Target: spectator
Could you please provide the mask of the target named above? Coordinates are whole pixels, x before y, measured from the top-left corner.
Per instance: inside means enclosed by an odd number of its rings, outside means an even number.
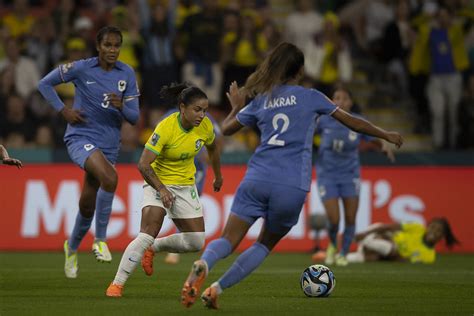
[[[317,88],[326,94],[331,94],[334,85],[338,82],[346,82],[350,80],[352,76],[352,62],[349,49],[346,43],[338,31],[339,23],[338,17],[333,12],[327,12],[324,17],[324,24],[322,32],[316,35],[312,41],[308,42],[305,48],[305,70],[308,76],[317,82]]]
[[[202,88],[208,97],[210,104],[219,104],[221,100],[220,96],[222,81],[222,71],[219,64],[220,54],[219,47],[221,40],[223,25],[223,21],[221,17],[221,13],[218,8],[217,1],[213,0],[202,0],[202,11],[196,14],[189,16],[185,21],[181,30],[181,39],[185,46],[185,62],[182,68],[182,79]]]
[[[34,146],[37,148],[45,148],[43,149],[53,148],[54,146],[53,132],[50,126],[48,125],[42,125],[37,128],[35,137],[34,142]]]
[[[52,18],[54,25],[55,30],[58,32],[58,38],[63,44],[71,34],[73,29],[74,23],[78,16],[78,8],[76,8],[75,0],[60,0],[59,4],[55,7],[52,13]]]
[[[464,95],[461,101],[459,118],[460,120],[460,131],[459,144],[460,148],[467,148],[474,149],[474,91],[474,74],[471,74],[470,78],[469,76],[467,87]]]
[[[14,67],[10,66],[9,66],[0,71],[0,113],[6,113],[6,109],[5,106],[7,102],[8,96],[15,93],[14,71]]]
[[[406,67],[407,63],[407,58],[415,36],[414,32],[411,28],[409,21],[410,8],[408,0],[401,0],[397,2],[396,13],[396,19],[387,25],[385,29],[382,41],[383,57],[384,62],[386,63],[388,72],[391,78],[396,80],[389,80],[396,83],[401,96],[407,96],[408,92],[408,76]]]
[[[0,138],[5,139],[8,147],[12,147],[19,148],[14,145],[11,145],[12,139],[15,138],[15,144],[20,144],[16,139],[20,138],[16,136],[9,140],[10,134],[18,134],[24,140],[21,142],[29,142],[33,140],[36,128],[33,120],[28,116],[25,100],[21,96],[14,94],[10,94],[7,99],[6,106],[6,111],[5,115],[0,116]]]
[[[222,40],[222,54],[221,58],[224,69],[224,83],[222,86],[222,91],[221,96],[225,96],[226,89],[234,80],[239,84],[244,84],[248,76],[253,72],[268,48],[268,44],[265,37],[256,28],[254,16],[244,12],[240,18],[239,28],[237,32],[228,32]],[[225,103],[229,105],[225,110],[230,110],[230,103]]]
[[[79,16],[74,22],[73,30],[69,36],[74,37],[81,38],[86,44],[86,50],[85,54],[87,57],[91,57],[95,55],[96,51],[96,45],[94,35],[95,37],[94,30],[94,25],[91,19],[85,16]]]
[[[34,17],[30,13],[28,0],[15,0],[13,3],[13,10],[4,17],[3,18],[3,22],[9,30],[11,36],[15,37],[15,38],[24,36],[28,34],[31,30],[34,23]]]
[[[143,42],[139,32],[139,22],[138,13],[135,9],[135,7],[130,5],[126,7],[121,5],[112,8],[112,20],[110,24],[116,26],[122,31],[123,39],[122,46],[120,52],[119,61],[127,64],[133,68],[136,72],[140,67],[140,63],[139,59],[141,48]]]
[[[158,93],[162,87],[178,81],[178,69],[175,58],[175,29],[170,17],[170,14],[164,5],[158,3],[150,10],[147,0],[139,0],[141,28],[141,33],[144,39],[143,56],[142,63],[143,61],[143,93],[146,106],[164,105],[165,100],[161,99]]]
[[[308,42],[310,42],[315,34],[321,32],[323,27],[323,18],[321,14],[314,9],[313,5],[314,1],[308,0],[298,0],[295,12],[290,13],[286,19],[284,36],[285,40],[296,45],[298,47],[303,50]]]
[[[34,60],[38,69],[40,74],[44,74],[55,65],[58,63],[63,53],[62,42],[58,40],[58,36],[57,36],[53,21],[48,17],[46,18],[41,18],[35,21],[34,27],[25,41],[27,55]]]
[[[14,79],[16,91],[22,98],[28,98],[33,91],[35,91],[40,78],[40,75],[37,67],[33,60],[27,57],[20,56],[20,49],[18,40],[14,38],[9,38],[6,42],[6,58],[0,61],[0,71],[1,71],[10,66],[14,68]]]
[[[196,4],[194,0],[178,0],[177,3],[176,8],[170,8],[170,12],[172,9],[175,14],[174,24],[177,28],[181,28],[183,26],[184,22],[188,17],[198,13],[201,11],[201,8]],[[177,2],[175,1],[170,1],[173,2]]]
[[[266,41],[268,46],[267,51],[269,51],[280,43],[282,39],[281,34],[277,26],[273,21],[269,21],[264,24],[262,30],[262,34]]]
[[[419,33],[410,57],[410,68],[412,73],[425,73],[430,75],[426,91],[431,111],[431,122],[433,142],[436,149],[448,148],[455,149],[459,128],[458,116],[459,104],[462,94],[462,79],[461,72],[470,67],[464,43],[463,25],[453,22],[453,12],[445,7],[439,7],[434,20],[420,26]],[[447,109],[449,116],[449,136],[445,137],[445,113]]]
[[[65,45],[66,53],[65,59],[59,62],[58,66],[61,64],[67,64],[72,62],[76,60],[84,59],[90,57],[87,50],[86,43],[82,38],[77,37],[73,37],[68,39]],[[60,96],[64,98],[74,98],[75,88],[73,83],[61,83],[54,88]]]

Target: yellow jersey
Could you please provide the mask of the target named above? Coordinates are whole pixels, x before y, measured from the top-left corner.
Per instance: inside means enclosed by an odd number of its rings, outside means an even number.
[[[153,152],[158,155],[151,165],[155,173],[162,183],[168,185],[193,185],[195,182],[195,174],[196,170],[194,162],[194,158],[203,146],[212,144],[215,138],[212,121],[205,116],[200,125],[189,130],[185,130],[182,126],[179,112],[170,115],[159,123],[145,145],[145,148]]]
[[[426,229],[422,224],[414,223],[406,223],[402,225],[402,230],[394,234],[393,239],[394,243],[397,245],[398,251],[401,257],[408,259],[411,263],[415,263],[419,262],[424,263],[432,263],[435,261],[436,253],[434,249],[427,246],[423,241],[423,237],[425,233]]]

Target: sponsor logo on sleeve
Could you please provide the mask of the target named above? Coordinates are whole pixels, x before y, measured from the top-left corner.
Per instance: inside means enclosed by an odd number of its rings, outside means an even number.
[[[73,69],[74,63],[72,62],[70,63],[69,63],[61,65],[61,72],[64,74],[68,72],[72,67]]]

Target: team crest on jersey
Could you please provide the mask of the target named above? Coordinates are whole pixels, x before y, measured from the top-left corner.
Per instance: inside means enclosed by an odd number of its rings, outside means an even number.
[[[118,90],[121,92],[125,91],[126,87],[126,81],[124,80],[119,80],[118,83]]]
[[[161,136],[155,133],[153,133],[151,140],[151,144],[154,146],[156,146],[157,143],[160,137]]]
[[[349,131],[349,135],[348,136],[350,141],[355,141],[357,138],[357,133],[353,131]]]
[[[70,63],[69,63],[61,65],[61,72],[64,74],[68,72],[74,65],[74,63],[72,62]]]
[[[201,148],[202,144],[202,140],[200,139],[198,139],[195,144],[195,150],[197,151]]]

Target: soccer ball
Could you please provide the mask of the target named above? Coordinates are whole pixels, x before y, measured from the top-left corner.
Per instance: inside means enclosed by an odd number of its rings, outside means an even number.
[[[301,276],[300,283],[302,289],[305,295],[309,297],[325,297],[329,296],[334,289],[336,284],[336,280],[334,275],[332,271],[327,267],[323,265],[318,264],[310,266],[304,270]]]

